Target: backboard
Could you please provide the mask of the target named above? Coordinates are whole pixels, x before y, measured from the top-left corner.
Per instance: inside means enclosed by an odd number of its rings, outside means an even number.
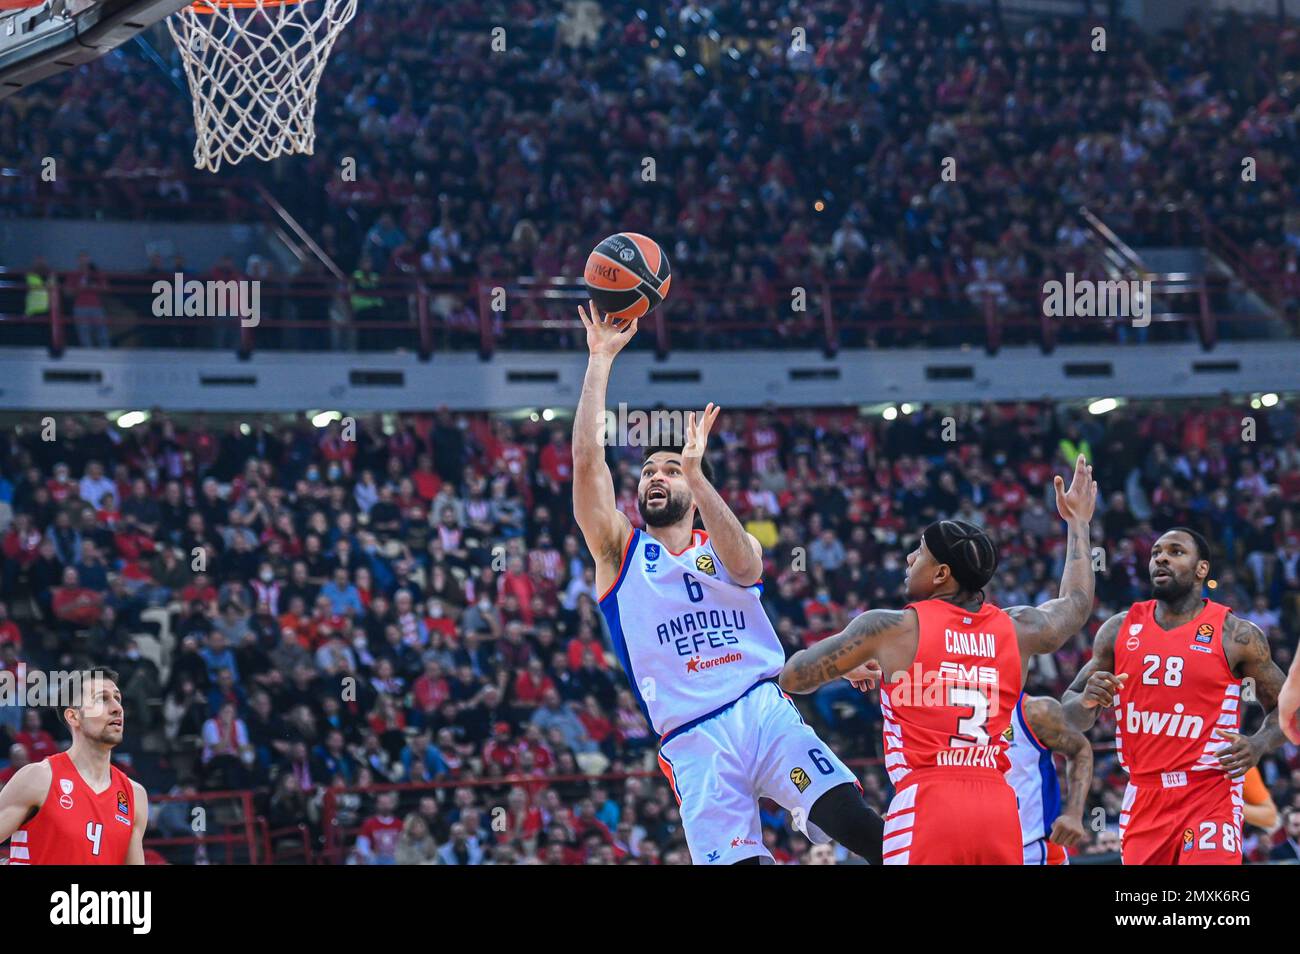
[[[15,9],[14,5],[25,0],[0,0],[0,100],[19,93],[32,83],[88,62],[114,49],[155,23],[185,7],[191,0],[46,0]]]

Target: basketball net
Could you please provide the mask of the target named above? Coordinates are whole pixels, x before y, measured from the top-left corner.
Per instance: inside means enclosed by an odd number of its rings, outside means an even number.
[[[312,154],[315,136],[313,118],[318,83],[337,36],[356,14],[357,0],[200,0],[168,18],[167,24],[181,55],[193,101],[196,136],[194,155],[196,168],[217,172],[223,162],[234,164],[249,156],[267,161],[283,154]]]

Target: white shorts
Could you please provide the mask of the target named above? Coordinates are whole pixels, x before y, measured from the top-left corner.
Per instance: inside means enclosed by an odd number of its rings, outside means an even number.
[[[677,734],[670,733],[660,750],[659,762],[676,796],[693,864],[729,865],[751,857],[773,859],[763,842],[757,799],[767,797],[791,812],[794,827],[818,845],[831,840],[807,820],[813,804],[829,789],[844,783],[858,783],[855,776],[803,720],[791,699],[771,680],[757,684],[729,706]]]
[[[1065,849],[1044,837],[1024,845],[1024,865],[1042,866],[1047,865],[1069,865],[1069,856]]]

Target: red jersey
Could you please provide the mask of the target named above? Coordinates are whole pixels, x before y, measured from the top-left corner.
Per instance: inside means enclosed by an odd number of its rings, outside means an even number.
[[[392,816],[385,817],[376,815],[366,820],[359,831],[359,836],[365,837],[369,840],[372,852],[375,856],[385,859],[394,857],[400,837],[403,831],[403,822]]]
[[[10,864],[57,865],[125,865],[135,819],[133,783],[120,769],[110,765],[110,785],[98,794],[89,788],[67,753],[62,752],[45,759],[52,771],[51,782],[44,801],[36,815],[13,834],[10,843]]]
[[[898,680],[885,683],[881,696],[887,773],[895,787],[913,770],[927,768],[956,768],[966,773],[1003,772],[1009,767],[1004,737],[1022,687],[1021,659],[1014,623],[1004,611],[987,603],[976,611],[968,611],[942,600],[925,600],[908,605],[918,614],[919,638],[913,666]]]
[[[1198,772],[1222,773],[1214,752],[1227,743],[1213,734],[1217,728],[1238,732],[1240,724],[1241,681],[1232,674],[1222,641],[1224,622],[1231,608],[1207,600],[1199,615],[1183,625],[1165,631],[1155,621],[1156,600],[1132,604],[1114,646],[1115,675],[1128,674],[1125,685],[1115,697],[1116,745],[1120,761],[1134,782],[1187,782],[1173,778],[1177,773]]]

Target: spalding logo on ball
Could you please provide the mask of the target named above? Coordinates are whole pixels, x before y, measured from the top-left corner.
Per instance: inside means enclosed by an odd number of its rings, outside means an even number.
[[[592,300],[600,311],[616,322],[623,322],[646,316],[667,297],[671,280],[670,267],[666,256],[658,244],[647,236],[636,233],[622,232],[608,237],[599,243],[589,256],[584,271],[584,279]]]

